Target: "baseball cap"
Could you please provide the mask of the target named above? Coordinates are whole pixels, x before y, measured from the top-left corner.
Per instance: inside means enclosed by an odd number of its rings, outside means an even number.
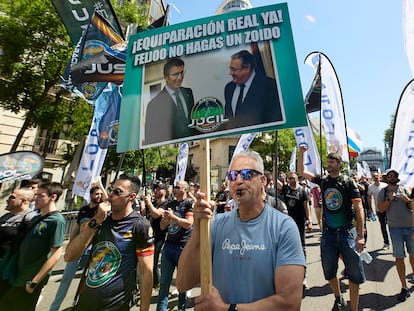
[[[392,172],[394,172],[398,178],[399,173],[394,169],[389,168],[391,169],[387,169],[385,173],[385,175],[387,175]]]

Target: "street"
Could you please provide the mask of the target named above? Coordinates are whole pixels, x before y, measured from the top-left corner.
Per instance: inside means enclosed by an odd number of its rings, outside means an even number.
[[[410,311],[414,310],[414,285],[408,283],[412,296],[402,303],[398,303],[397,296],[401,289],[400,282],[397,275],[391,248],[388,250],[382,250],[383,242],[378,221],[375,222],[367,222],[368,238],[367,249],[373,258],[372,263],[368,265],[364,264],[367,280],[360,288],[360,310],[393,310]],[[306,243],[307,247],[307,279],[308,289],[305,290],[301,310],[305,311],[314,310],[331,310],[334,299],[328,284],[324,279],[320,259],[319,243],[320,233],[319,228],[314,220],[314,232],[307,235]],[[62,258],[55,268],[47,286],[44,289],[36,311],[47,311],[58,287],[59,283],[65,264]],[[73,299],[79,280],[80,271],[78,271],[77,278],[73,281],[70,289],[62,305],[60,310],[69,311],[68,309],[72,304]],[[345,298],[349,303],[349,293],[347,285],[348,280],[341,280],[341,287],[344,294]],[[177,296],[170,298],[169,310],[177,310]],[[156,307],[157,291],[154,289],[150,311],[155,311]],[[200,288],[192,289],[191,297],[200,294]],[[407,275],[412,272],[407,257],[406,260],[406,267]],[[338,272],[340,274],[344,267],[340,261]],[[137,306],[130,310],[140,310]],[[172,285],[171,292],[176,288]],[[190,306],[187,310],[194,310]]]

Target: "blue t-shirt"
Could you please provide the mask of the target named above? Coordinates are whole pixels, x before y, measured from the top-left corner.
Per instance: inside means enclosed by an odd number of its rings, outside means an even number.
[[[297,226],[290,216],[283,214],[266,204],[264,210],[257,218],[247,221],[240,220],[237,209],[215,216],[211,225],[213,285],[218,289],[225,303],[248,303],[276,294],[277,290],[274,285],[274,274],[276,267],[286,265],[300,265],[305,266],[305,259]]]

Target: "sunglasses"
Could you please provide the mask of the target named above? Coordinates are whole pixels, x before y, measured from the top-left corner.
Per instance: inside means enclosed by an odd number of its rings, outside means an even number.
[[[236,180],[238,175],[240,174],[241,178],[244,180],[248,180],[252,179],[255,175],[262,175],[262,173],[254,169],[243,169],[241,170],[232,170],[227,172],[226,175],[230,181],[234,181]]]
[[[123,195],[125,192],[118,188],[111,188],[110,187],[109,192],[115,194],[113,195],[119,196]],[[128,195],[132,194],[130,193],[126,194]]]
[[[398,178],[398,176],[394,174],[389,174],[388,173],[387,178]]]

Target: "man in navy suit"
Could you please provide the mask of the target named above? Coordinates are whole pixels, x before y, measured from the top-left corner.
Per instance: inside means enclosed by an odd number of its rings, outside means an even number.
[[[145,144],[150,144],[189,136],[195,134],[195,130],[188,127],[188,124],[191,124],[191,110],[194,104],[194,99],[192,90],[181,86],[185,75],[184,62],[181,58],[171,58],[164,66],[163,73],[166,84],[164,88],[149,102],[146,110],[145,129]]]
[[[248,50],[243,50],[231,56],[231,60],[229,68],[229,72],[232,77],[232,81],[225,86],[225,118],[229,120],[224,126],[227,129],[257,125],[261,125],[265,123],[280,121],[282,120],[282,116],[277,85],[275,79],[268,77],[256,70],[256,62],[253,55]]]

